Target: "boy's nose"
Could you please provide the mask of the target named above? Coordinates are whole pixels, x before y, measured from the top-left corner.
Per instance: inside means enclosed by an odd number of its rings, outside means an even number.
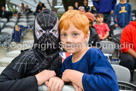
[[[72,40],[71,36],[67,36],[66,42],[72,42]]]

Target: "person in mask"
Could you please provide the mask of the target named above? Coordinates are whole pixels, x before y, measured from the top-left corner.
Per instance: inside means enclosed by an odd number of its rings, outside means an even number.
[[[0,91],[38,91],[38,86],[41,85],[47,81],[51,78],[59,75],[60,73],[61,64],[62,64],[60,55],[59,54],[59,42],[58,23],[58,19],[56,15],[51,10],[45,9],[36,16],[35,23],[35,28],[33,32],[34,36],[34,41],[33,48],[30,50],[24,51],[11,62],[0,75]]]

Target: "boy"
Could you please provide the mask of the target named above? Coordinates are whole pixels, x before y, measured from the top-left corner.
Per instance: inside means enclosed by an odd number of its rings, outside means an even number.
[[[103,14],[100,14],[100,13],[96,15],[96,20],[97,22],[94,26],[96,29],[99,36],[100,40],[104,40],[109,36],[109,32],[110,30],[107,24],[105,23],[103,23],[103,18],[104,18]]]
[[[120,3],[117,5],[116,6],[114,10],[113,16],[114,24],[115,22],[115,27],[118,27],[123,28],[127,25],[128,25],[131,20],[131,3],[130,5],[127,1],[126,3],[126,0],[120,0]]]
[[[97,11],[97,13],[101,13],[104,14],[104,23],[107,23],[110,28],[111,21],[111,17],[113,13],[114,8],[116,4],[117,0],[93,0],[93,4],[95,7]]]
[[[108,91],[119,91],[119,90],[115,73],[110,64],[106,58],[100,50],[95,48],[91,48],[89,49],[86,45],[88,39],[89,27],[89,22],[87,17],[82,12],[74,10],[70,10],[63,14],[63,15],[60,20],[59,24],[60,32],[60,36],[62,44],[62,45],[67,52],[73,54],[64,60],[61,71],[62,76],[62,80],[66,82],[71,82],[76,90],[77,91],[83,91],[81,90],[88,91],[101,91],[99,90]],[[53,84],[54,84],[54,82],[50,82]],[[56,84],[56,88],[57,88],[57,84],[55,83]]]
[[[34,35],[34,44],[32,50],[25,51],[23,52],[12,61],[1,74],[0,77],[0,91],[38,91],[38,86],[41,85],[50,79],[50,78],[60,74],[61,62],[61,58],[59,55],[59,50],[58,45],[59,41],[58,28],[58,19],[56,15],[51,11],[47,9],[45,9],[38,14],[35,20],[35,28],[33,33]],[[48,44],[54,44],[55,47],[49,46],[47,47],[46,45]]]

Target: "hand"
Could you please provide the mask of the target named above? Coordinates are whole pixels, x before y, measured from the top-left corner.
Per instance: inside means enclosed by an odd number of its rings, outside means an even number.
[[[35,75],[36,79],[37,79],[38,85],[40,85],[47,81],[48,80],[52,77],[56,76],[56,73],[54,71],[48,70],[43,70],[43,71]]]
[[[73,70],[68,69],[64,71],[62,76],[62,80],[66,82],[70,82],[70,78],[68,77],[71,77],[70,74],[72,71]]]
[[[102,35],[99,35],[99,38],[102,39]]]
[[[39,9],[38,12],[39,13],[42,11]]]
[[[107,38],[101,37],[101,40],[105,40]]]
[[[113,14],[113,10],[111,10],[110,14]]]
[[[75,89],[75,91],[83,91],[83,89],[82,89],[78,86],[73,83],[74,84],[72,84]]]
[[[46,81],[45,84],[48,88],[48,91],[61,91],[62,88],[64,84],[64,81],[61,79],[57,77],[53,77],[48,80],[50,81]]]
[[[116,27],[118,27],[118,24],[113,25]]]

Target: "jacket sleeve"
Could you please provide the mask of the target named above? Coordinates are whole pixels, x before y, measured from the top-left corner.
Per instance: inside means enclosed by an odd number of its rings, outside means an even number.
[[[21,54],[21,56],[16,57],[6,68],[2,73],[0,76],[0,91],[38,91],[38,87],[36,77],[34,76],[28,76],[26,77],[24,76],[26,72],[25,68],[26,68],[28,64],[26,62],[28,58],[24,58]],[[19,63],[21,64],[18,64]]]
[[[93,32],[94,30],[94,37],[93,35],[94,43],[91,45],[96,46],[98,45],[95,43],[100,42],[100,40],[97,32],[95,28],[95,27],[90,28],[92,29]],[[92,36],[91,34],[90,36]]]
[[[97,0],[93,0],[93,4],[98,12],[99,9],[99,1]]]
[[[98,34],[96,32],[95,37],[95,39],[93,45],[93,46],[97,46],[97,44],[95,43],[100,42],[100,40]]]
[[[106,58],[98,48],[97,50],[92,52],[91,59],[89,65],[89,67],[93,67],[93,70],[91,74],[86,74],[85,72],[82,78],[82,81],[83,87],[85,91],[90,91],[90,88],[93,91],[99,91],[101,89],[104,91],[119,91],[119,90],[116,77],[115,73],[110,64]]]
[[[113,18],[114,24],[117,24],[117,9],[118,5],[116,5],[114,9],[113,16]]]

